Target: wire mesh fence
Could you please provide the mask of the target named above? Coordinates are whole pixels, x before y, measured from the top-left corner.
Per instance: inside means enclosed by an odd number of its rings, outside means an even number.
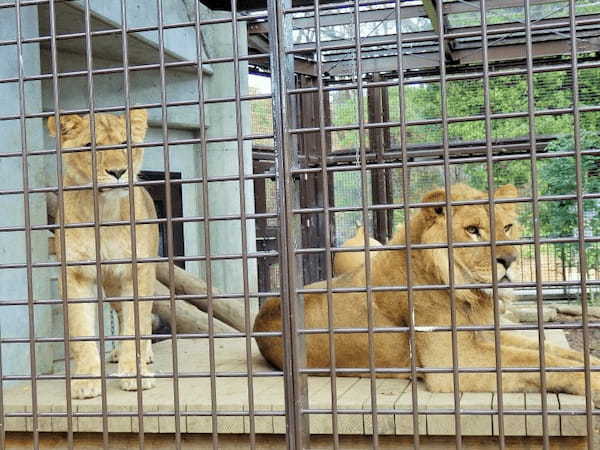
[[[540,446],[598,446],[594,424],[599,383],[600,202],[599,73],[600,5],[590,0],[385,1],[141,0],[0,0],[0,137],[0,205],[0,404],[2,449],[15,446],[16,432],[26,432],[32,448],[44,448],[51,432],[72,449],[90,438],[96,447],[116,448],[128,434],[139,448],[161,445],[185,449],[186,439],[217,449],[229,446],[307,448],[312,444],[336,449],[350,446],[428,448],[436,435],[448,448],[511,448],[514,436]]]

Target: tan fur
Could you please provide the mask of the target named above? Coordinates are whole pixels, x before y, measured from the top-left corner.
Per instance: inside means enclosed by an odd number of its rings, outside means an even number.
[[[351,272],[358,268],[363,266],[365,262],[365,251],[360,251],[358,252],[340,252],[335,254],[334,261],[334,275],[337,276],[342,274]],[[343,243],[341,248],[365,247],[364,236],[364,227],[359,225],[354,236]],[[369,244],[371,248],[376,247],[380,247],[383,245],[380,242],[373,238],[369,238]],[[372,261],[380,252],[369,250],[370,260]]]
[[[428,368],[453,368],[451,332],[429,332],[426,327],[451,325],[449,290],[438,290],[413,290],[414,320],[417,327],[416,340],[416,360],[418,366]],[[492,282],[491,249],[487,246],[453,248],[454,284]],[[412,249],[410,262],[412,285],[449,285],[448,249]],[[490,237],[488,205],[452,206],[453,242],[489,241]],[[456,323],[460,326],[493,324],[493,302],[488,289],[455,289]],[[457,335],[459,367],[495,368],[496,355],[492,332],[460,331]],[[412,244],[447,243],[445,207],[426,207],[412,214],[409,231]],[[374,326],[378,327],[409,326],[409,312],[406,292],[378,291],[372,293]],[[410,368],[409,340],[407,332],[374,333],[375,364],[377,368]],[[335,293],[333,297],[333,326],[348,328],[367,327],[367,302],[365,293]],[[335,366],[339,368],[369,368],[367,333],[337,333],[335,337]],[[405,286],[407,278],[406,253],[402,251],[383,251],[373,262],[371,286]],[[503,332],[502,336],[501,355],[503,367],[539,367],[537,342]],[[326,294],[305,294],[304,299],[304,328],[329,328],[327,298]],[[307,366],[313,368],[330,368],[329,336],[324,333],[306,335]],[[584,395],[584,377],[582,372],[546,372],[547,390]],[[498,241],[518,239],[515,204],[496,205],[495,237]],[[255,332],[281,331],[280,298],[270,298],[262,306],[254,326]],[[512,373],[503,373],[503,389],[508,392],[540,391],[540,373]],[[459,375],[460,391],[493,391],[497,389],[496,373],[464,373]],[[582,367],[583,356],[575,351],[546,345],[546,367]],[[262,355],[276,367],[283,368],[283,353],[281,337],[256,337]],[[453,377],[451,373],[426,373],[423,377],[430,391],[453,392]],[[332,287],[365,287],[364,270],[358,269],[354,272],[333,279]],[[487,195],[464,185],[454,185],[451,190],[453,201],[487,199]],[[496,256],[507,261],[517,257],[517,248],[510,245],[497,245]],[[435,190],[424,196],[423,202],[444,202],[446,193],[442,190]],[[513,281],[514,263],[507,267],[500,263],[496,265],[499,281],[506,275]],[[495,198],[516,197],[516,189],[508,184],[495,192]],[[402,226],[390,242],[397,245],[406,242]],[[599,374],[592,373],[592,390],[600,391]],[[467,227],[478,226],[480,237],[469,233]],[[322,281],[306,287],[324,288],[326,283]],[[377,375],[407,377],[408,374],[381,374]],[[369,376],[362,373],[346,373],[350,375]]]
[[[127,186],[130,175],[126,149],[97,150],[97,179],[100,190],[97,200],[101,223],[112,221],[130,220],[129,194]],[[100,230],[100,253],[102,261],[132,258],[130,226],[103,226]],[[97,298],[97,274],[95,265],[67,266],[67,300]],[[93,227],[65,229],[65,244],[66,262],[96,260],[95,232]],[[132,264],[103,264],[101,271],[101,287],[107,297],[133,296]],[[92,189],[64,191],[64,223],[69,224],[94,222],[94,202]],[[63,153],[63,182],[65,186],[92,185],[92,151]],[[109,114],[95,114],[96,145],[101,146],[120,144],[127,141],[125,117]],[[60,119],[62,148],[83,147],[91,143],[89,116],[67,115]],[[71,336],[96,336],[97,303],[70,303],[69,308],[69,332]],[[75,363],[74,375],[100,375],[100,356],[95,342],[72,342],[70,347]],[[136,225],[136,258],[153,257],[157,255],[158,239],[158,225]],[[133,340],[120,341],[118,370],[121,375],[133,375],[137,374],[135,344]],[[135,220],[157,218],[153,202],[146,190],[140,187],[134,187]],[[141,262],[137,267],[137,284],[139,297],[152,295],[155,281],[155,265]],[[112,306],[119,312],[121,335],[134,335],[134,302],[113,302]],[[89,398],[100,395],[100,379],[78,379],[72,381],[72,397],[77,398]],[[137,143],[143,142],[147,127],[147,111],[134,109],[130,115],[132,142]],[[140,333],[151,334],[151,317],[152,301],[139,301]],[[151,342],[145,339],[141,343],[142,375],[152,375],[144,362],[151,360]],[[143,157],[143,149],[133,148],[132,152],[134,180],[140,170]],[[121,379],[121,388],[125,390],[137,390],[136,378]],[[49,117],[48,124],[49,132],[55,137],[57,131],[54,117]],[[142,389],[152,388],[154,380],[146,377],[142,382]],[[56,233],[56,255],[61,255],[60,235]],[[102,187],[102,185],[120,183],[123,187]],[[126,170],[118,179],[114,174]]]

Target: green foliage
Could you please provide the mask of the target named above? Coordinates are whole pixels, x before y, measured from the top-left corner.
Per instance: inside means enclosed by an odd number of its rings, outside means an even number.
[[[538,162],[540,195],[572,195],[576,193],[577,182],[576,171],[576,161],[572,156],[543,159]],[[556,236],[578,236],[578,225],[577,202],[572,200],[540,202],[539,209],[540,226],[544,234]],[[600,156],[582,155],[581,160],[581,184],[583,193],[600,193],[600,177],[598,173],[600,166]],[[585,219],[584,224],[584,231],[586,235],[598,236],[600,232],[600,201],[596,199],[587,199],[583,201]],[[548,152],[556,152],[573,151],[575,147],[574,139],[570,137],[564,137],[553,142],[547,146]],[[600,148],[600,139],[597,135],[589,133],[583,133],[581,137],[581,149]],[[597,245],[586,244],[586,254],[589,266],[594,266],[600,263],[600,252]],[[575,261],[563,261],[572,265]],[[578,243],[569,245],[577,247]]]

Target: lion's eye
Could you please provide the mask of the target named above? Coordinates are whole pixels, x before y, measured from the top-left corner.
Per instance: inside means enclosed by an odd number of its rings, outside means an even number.
[[[509,232],[512,229],[513,225],[514,224],[509,224],[505,226],[504,229],[505,232]]]
[[[466,229],[467,232],[471,234],[479,236],[480,234],[480,229],[476,226],[468,226]]]

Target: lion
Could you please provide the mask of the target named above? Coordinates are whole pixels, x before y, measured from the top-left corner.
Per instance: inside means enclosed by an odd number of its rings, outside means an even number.
[[[365,262],[365,252],[364,251],[352,252],[339,252],[335,254],[333,265],[333,272],[336,277],[344,273],[351,272],[357,268],[363,266]],[[364,226],[357,225],[356,232],[354,236],[343,243],[341,248],[364,247]],[[371,249],[373,248],[383,246],[380,242],[373,238],[369,238],[370,251],[369,249],[370,260],[372,260],[380,253]]]
[[[130,178],[135,180],[141,168],[144,149],[132,148],[132,168],[128,167],[127,149],[96,150],[96,169],[92,169],[92,156],[90,150],[62,154],[64,186],[91,186],[93,177],[97,179],[99,190],[97,201],[99,217],[94,216],[94,194],[91,188],[80,190],[67,190],[63,191],[65,224],[88,223],[98,220],[102,223],[116,221],[130,221],[130,196],[128,186]],[[132,268],[130,264],[103,264],[101,268],[101,281],[97,279],[96,265],[66,266],[66,293],[68,300],[97,298],[97,283],[109,297],[132,297],[134,293]],[[100,256],[102,261],[132,258],[131,228],[127,226],[100,226]],[[65,228],[65,262],[96,261],[95,228],[89,227]],[[89,146],[91,142],[91,127],[89,115],[65,115],[60,117],[61,142],[62,148],[69,148]],[[96,336],[97,302],[87,303],[70,303],[68,308],[69,337]],[[125,115],[95,114],[95,134],[97,146],[108,146],[127,142]],[[100,357],[96,342],[86,341],[75,341],[70,344],[75,365],[74,375],[100,376]],[[135,225],[137,259],[156,257],[158,253],[158,226],[154,224]],[[137,375],[135,340],[122,340],[119,345],[118,373],[122,375]],[[135,220],[153,219],[157,217],[152,199],[143,187],[133,187]],[[120,335],[135,336],[134,317],[134,301],[110,302],[119,315]],[[141,262],[137,267],[137,292],[140,297],[154,295],[155,264]],[[101,380],[80,378],[71,381],[72,397],[81,399],[97,397],[101,392]],[[132,143],[143,143],[147,128],[147,110],[138,109],[129,112]],[[139,301],[139,326],[141,334],[151,334],[151,301]],[[141,341],[141,375],[148,377],[153,375],[145,365],[152,360],[150,339]],[[119,383],[123,390],[137,390],[136,378],[122,378]],[[141,378],[141,389],[148,389],[154,386],[153,378]],[[54,117],[48,117],[48,130],[55,137],[57,133]],[[61,240],[58,232],[55,244],[56,255],[61,255]],[[65,287],[60,283],[61,293]]]
[[[451,302],[449,289],[413,289],[416,362],[420,368],[453,368],[451,331],[433,331],[431,327],[451,326]],[[495,206],[495,224],[497,280],[501,283],[514,281],[517,247],[500,242],[520,238],[515,203],[500,203]],[[453,279],[457,286],[468,284],[490,284],[492,280],[491,249],[489,245],[453,247]],[[448,286],[450,282],[448,248],[412,248],[410,254],[411,286]],[[456,326],[494,325],[492,290],[484,286],[453,289],[456,308]],[[493,331],[461,331],[456,333],[458,348],[457,360],[460,368],[496,368],[496,352]],[[489,207],[487,203],[452,207],[452,243],[490,241]],[[446,207],[442,206],[427,206],[410,215],[409,229],[411,245],[447,243]],[[408,332],[373,332],[374,364],[376,368],[407,368],[411,366]],[[409,311],[406,291],[372,291],[372,315],[375,327],[409,327]],[[373,261],[370,282],[370,286],[406,286],[408,271],[405,250],[381,250]],[[369,345],[367,332],[335,333],[335,368],[365,369],[369,367]],[[334,328],[366,328],[368,313],[366,293],[342,292],[332,294]],[[539,367],[538,341],[502,331],[500,352],[503,367]],[[328,301],[326,293],[306,293],[304,297],[304,329],[328,329]],[[328,332],[306,334],[305,344],[307,367],[328,369],[331,365]],[[584,372],[545,372],[547,390],[581,395],[585,393]],[[254,325],[254,332],[281,332],[282,326],[280,298],[267,299],[260,309]],[[504,372],[502,385],[504,392],[540,391],[540,374],[535,372]],[[583,367],[583,355],[572,350],[545,343],[545,367]],[[496,373],[459,373],[459,390],[471,392],[495,391],[497,387]],[[260,352],[273,366],[282,369],[284,364],[282,338],[258,334],[256,339]],[[432,392],[453,392],[453,373],[420,373],[428,390]],[[360,267],[353,272],[335,278],[330,282],[333,288],[357,288],[366,286],[364,269]],[[487,200],[488,194],[463,185],[454,185],[451,189],[451,201]],[[447,201],[444,189],[436,189],[423,196],[422,203],[438,203]],[[494,198],[514,198],[518,193],[513,185],[504,185],[495,191]],[[390,241],[390,245],[405,244],[405,227],[399,227]],[[376,376],[409,378],[410,374],[380,371]],[[600,375],[592,372],[592,390],[600,391]],[[326,281],[306,285],[307,289],[325,289]],[[369,372],[350,372],[339,373],[348,376],[370,376]],[[511,290],[500,287],[499,296],[504,297]]]

